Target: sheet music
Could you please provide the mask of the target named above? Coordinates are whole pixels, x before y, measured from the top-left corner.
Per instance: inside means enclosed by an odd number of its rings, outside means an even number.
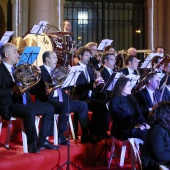
[[[48,21],[40,21],[38,25],[34,25],[30,32],[30,33],[34,34],[38,34],[36,33],[41,34],[42,34],[44,30],[46,25],[47,25]]]
[[[142,64],[140,68],[151,68],[151,61],[154,56],[158,56],[163,57],[163,54],[159,53],[150,53],[149,55]]]
[[[132,88],[135,86],[140,77],[139,75],[127,75],[126,77],[130,79],[131,80],[131,84]]]
[[[112,45],[110,44],[114,41],[113,40],[107,39],[103,39],[99,45],[98,48],[98,50],[102,50],[108,45]]]
[[[83,68],[80,66],[75,66],[71,67],[71,69],[68,75],[61,88],[69,87],[70,86],[74,86],[76,83],[77,79],[82,71],[83,71]]]
[[[117,72],[115,76],[113,81],[107,89],[108,91],[112,91],[114,87],[115,84],[122,74],[121,72]]]
[[[2,37],[0,41],[2,43],[7,43],[12,35],[13,35],[14,31],[6,31]]]
[[[155,73],[157,74],[159,79],[161,80],[164,76],[166,74],[162,73]]]

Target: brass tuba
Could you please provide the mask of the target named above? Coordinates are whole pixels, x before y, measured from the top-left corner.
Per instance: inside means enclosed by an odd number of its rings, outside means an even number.
[[[13,93],[13,97],[14,101],[18,103],[22,103],[22,94],[27,90],[35,85],[39,82],[41,75],[36,66],[29,64],[25,63],[21,65],[15,67],[14,73],[15,83],[13,83],[12,87]]]
[[[57,65],[57,67],[52,71],[51,76],[53,84],[50,84],[46,82],[45,81],[46,89],[47,90],[49,94],[58,88],[62,86],[68,75],[70,71],[71,70],[67,67],[61,66],[62,65]]]

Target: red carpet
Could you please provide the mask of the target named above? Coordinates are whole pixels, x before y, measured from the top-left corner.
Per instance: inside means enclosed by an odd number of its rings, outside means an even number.
[[[23,154],[23,150],[22,145],[20,134],[19,134],[15,137],[14,137],[10,144],[10,150],[8,150],[2,146],[0,146],[0,170],[50,170],[57,169],[66,162],[68,156],[68,150],[67,146],[61,146],[61,147],[58,151],[48,150],[46,149],[39,152],[41,153],[35,154]],[[96,144],[86,143],[88,144],[80,144],[79,141],[75,144],[73,140],[71,140],[70,149],[70,159],[72,163],[79,167],[83,170],[90,170],[96,159],[104,144],[104,139],[103,141]],[[104,170],[108,168],[104,166],[104,152],[102,152],[102,153],[96,164],[93,169],[98,170]],[[124,167],[119,169],[121,169],[126,170],[131,169],[130,158],[125,159],[125,163]],[[5,124],[3,126],[1,137],[1,142],[4,143],[5,139],[5,135],[6,131]],[[111,168],[112,169],[118,169],[114,161],[112,161]],[[70,170],[72,170],[77,169],[70,165]],[[111,142],[111,141],[109,138],[108,142],[110,148]],[[65,170],[67,166],[65,165],[61,170]],[[17,126],[13,126],[16,128],[12,131],[17,131]],[[119,161],[118,156],[116,159],[119,164]],[[107,156],[109,156],[109,152],[108,151]],[[52,141],[52,137],[50,140]]]

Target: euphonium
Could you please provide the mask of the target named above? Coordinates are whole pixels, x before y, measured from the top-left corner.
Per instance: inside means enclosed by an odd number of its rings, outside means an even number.
[[[40,72],[38,72],[38,70],[36,66],[30,64],[24,63],[24,64],[17,66],[16,66],[14,71],[15,83],[12,84],[13,96],[14,101],[18,103],[22,103],[22,95],[24,92],[38,83],[40,79]]]
[[[50,84],[46,82],[45,81],[46,89],[47,90],[49,94],[56,89],[62,86],[68,75],[70,70],[69,69],[69,68],[63,66],[57,65],[57,67],[52,71],[51,76],[53,84]]]

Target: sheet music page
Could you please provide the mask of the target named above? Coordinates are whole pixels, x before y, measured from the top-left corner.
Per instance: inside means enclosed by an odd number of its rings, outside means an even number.
[[[30,33],[34,34],[38,34],[36,33],[41,34],[42,34],[43,30],[41,28],[40,30],[40,25],[34,25],[30,32]]]
[[[114,40],[104,39],[103,39],[99,45],[98,48],[98,50],[103,50],[105,46],[110,45],[113,41]]]
[[[151,64],[150,63],[151,61],[154,56],[158,56],[163,57],[163,54],[157,53],[150,53],[149,55],[142,64],[140,68],[151,68]]]
[[[113,81],[107,89],[108,91],[112,91],[114,87],[115,84],[122,74],[121,72],[117,72]]]
[[[139,75],[127,75],[126,77],[130,79],[131,80],[131,84],[132,88],[135,86],[140,77]]]
[[[7,43],[12,35],[13,35],[14,31],[6,31],[2,37],[0,41],[0,42],[5,43]]]
[[[63,88],[76,85],[76,82],[78,77],[83,70],[84,69],[80,66],[75,66],[71,67],[71,69],[68,75],[61,88]]]

